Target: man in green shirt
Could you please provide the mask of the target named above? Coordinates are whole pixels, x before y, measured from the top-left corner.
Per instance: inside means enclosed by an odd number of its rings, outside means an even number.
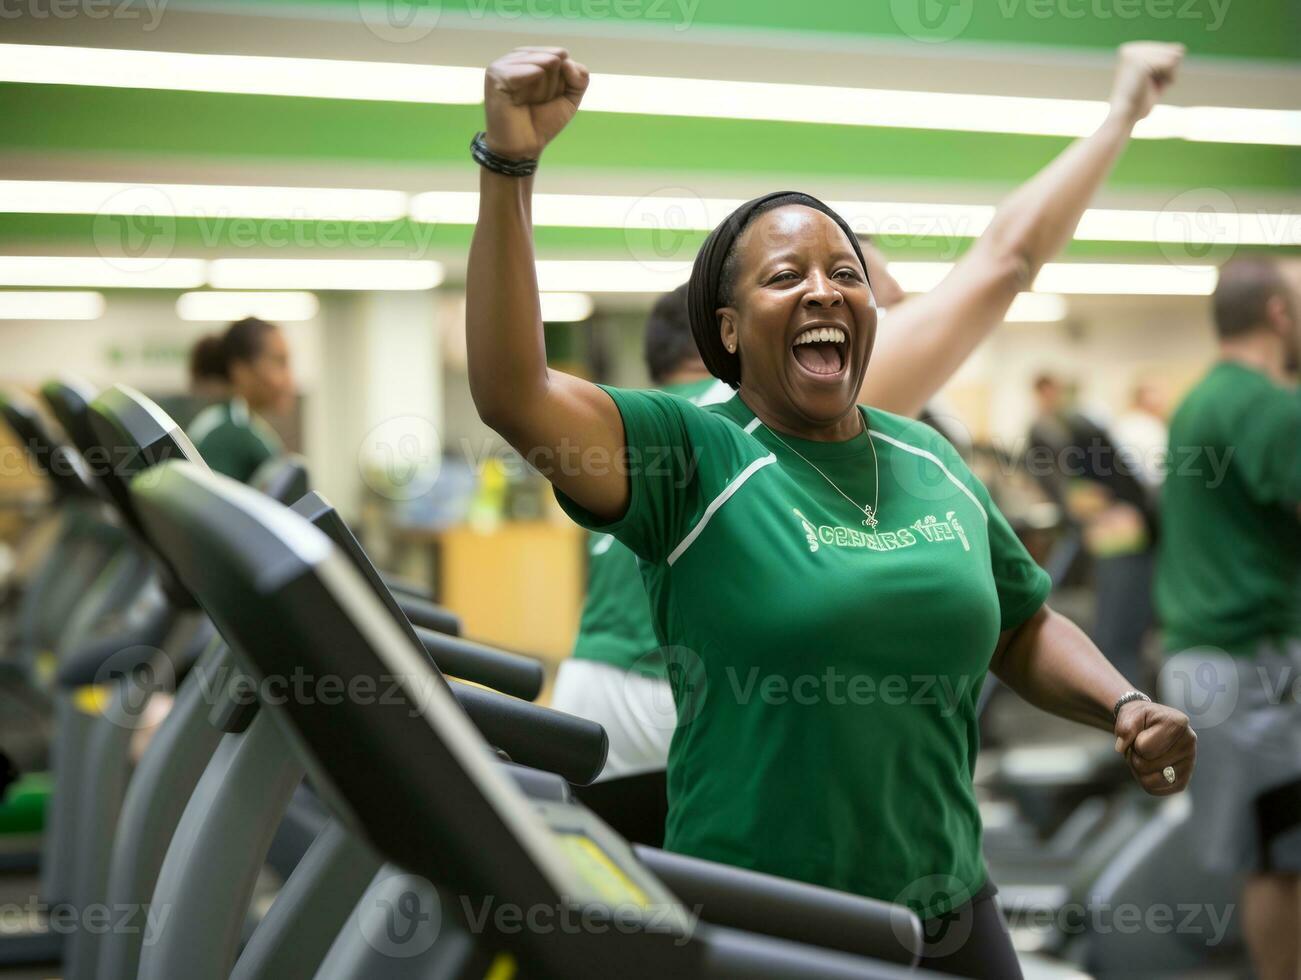
[[[1301,900],[1301,833],[1301,708],[1296,699],[1301,668],[1301,399],[1288,382],[1298,365],[1298,298],[1275,264],[1262,258],[1232,261],[1222,269],[1213,302],[1220,357],[1179,406],[1171,422],[1168,469],[1163,492],[1163,535],[1159,549],[1156,600],[1170,654],[1161,679],[1169,701],[1187,712],[1199,734],[1199,779],[1192,782],[1194,825],[1201,838],[1196,853],[1213,870],[1248,873],[1242,897],[1244,932],[1259,978],[1271,980],[1301,976]]]

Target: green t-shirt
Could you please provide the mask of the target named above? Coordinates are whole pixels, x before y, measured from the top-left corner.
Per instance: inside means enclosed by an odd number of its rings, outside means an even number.
[[[618,538],[641,558],[657,635],[666,653],[679,718],[668,755],[668,849],[911,906],[925,917],[940,914],[970,898],[984,883],[980,820],[971,780],[978,744],[976,701],[1001,630],[1015,628],[1042,606],[1050,585],[953,447],[929,426],[880,411],[862,409],[872,431],[838,444],[783,438],[811,461],[799,458],[758,421],[740,397],[705,409],[660,392],[607,389],[621,412],[630,454],[630,504],[624,518],[605,525],[560,493],[557,498],[578,523]],[[812,467],[813,463],[855,501],[869,505],[877,494],[873,447],[879,460],[879,527],[870,534],[857,510]]]
[[[200,454],[212,469],[246,484],[261,464],[273,457],[283,454],[285,448],[272,428],[250,411],[246,403],[240,398],[206,407],[192,422],[187,433]]]
[[[1168,651],[1204,646],[1216,647],[1236,655],[1252,655],[1263,639],[1301,636],[1301,524],[1297,509],[1301,499],[1301,396],[1273,383],[1263,374],[1239,363],[1222,360],[1195,386],[1176,411],[1170,427],[1169,466],[1163,489],[1163,519],[1155,593]]]
[[[666,667],[652,623],[651,609],[636,556],[609,533],[589,533],[589,552],[587,589],[578,632],[572,654],[574,659],[604,662],[621,669],[661,678],[667,675]],[[709,377],[701,380],[665,386],[663,390],[700,404],[711,404],[732,397],[732,388]]]

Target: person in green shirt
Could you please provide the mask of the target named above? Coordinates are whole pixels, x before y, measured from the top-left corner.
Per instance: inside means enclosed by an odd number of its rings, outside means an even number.
[[[664,768],[676,714],[667,678],[668,669],[653,627],[651,609],[635,554],[609,534],[588,532],[588,585],[572,656],[560,666],[552,696],[553,708],[600,722],[607,732],[609,746],[603,779]],[[698,354],[688,323],[685,285],[659,297],[648,318],[644,339],[644,356],[650,378],[657,388],[703,406],[732,398],[733,390],[709,374]]]
[[[1154,60],[1171,72],[1182,50],[1176,46],[1137,42],[1120,47],[1110,118],[1092,135],[1077,141],[1003,202],[985,230],[935,289],[908,299],[890,273],[885,255],[865,236],[859,236],[877,306],[890,312],[873,349],[873,361],[860,393],[860,402],[915,417],[980,343],[1002,321],[1017,293],[1029,285],[1035,272],[1067,243],[1083,212],[1129,141],[1132,129],[1163,89],[1151,73]],[[589,540],[588,586],[572,657],[561,666],[553,693],[553,707],[600,722],[609,735],[609,752],[602,780],[664,768],[676,715],[663,658],[659,654],[636,557],[609,534],[591,534]],[[701,404],[727,400],[733,391],[708,374],[691,338],[683,288],[660,297],[648,320],[644,344],[652,384]]]
[[[1195,737],[1184,714],[1136,693],[1078,628],[1043,605],[1049,584],[953,447],[929,426],[857,403],[876,334],[877,312],[859,243],[843,219],[810,195],[780,191],[744,204],[711,233],[694,262],[688,289],[691,328],[705,366],[738,395],[708,408],[668,393],[602,387],[548,368],[534,266],[530,200],[535,159],[576,113],[589,74],[562,49],[519,49],[488,67],[485,84],[487,131],[474,140],[480,172],[480,211],[467,266],[467,349],[471,390],[480,416],[549,479],[571,518],[628,546],[641,561],[657,637],[670,663],[679,722],[670,747],[668,849],[908,905],[926,920],[967,915],[966,939],[957,950],[935,950],[923,964],[960,975],[1016,977],[1020,970],[984,871],[972,774],[976,744],[976,698],[987,671],[1044,710],[1108,730],[1144,790],[1163,797],[1186,787],[1195,758]]]
[[[190,424],[188,435],[209,466],[216,471],[246,483],[262,464],[271,458],[284,453],[284,446],[273,428],[260,417],[261,413],[283,413],[291,410],[295,393],[288,344],[281,330],[273,324],[251,317],[231,324],[219,337],[221,374],[228,383],[230,398],[203,410]],[[211,337],[198,342],[209,345],[205,362],[215,362]]]
[[[1198,857],[1210,870],[1246,875],[1242,897],[1243,933],[1261,980],[1301,977],[1301,835],[1285,833],[1301,823],[1301,708],[1292,690],[1301,674],[1301,399],[1289,379],[1298,365],[1298,298],[1276,265],[1267,259],[1239,259],[1224,265],[1212,300],[1220,357],[1181,402],[1171,422],[1155,595],[1169,657],[1162,671],[1162,689],[1191,716],[1202,737],[1198,761],[1205,769],[1192,796]]]

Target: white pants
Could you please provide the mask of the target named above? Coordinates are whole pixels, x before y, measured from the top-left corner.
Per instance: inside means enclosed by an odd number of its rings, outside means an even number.
[[[664,768],[677,719],[672,690],[667,681],[623,670],[603,662],[569,659],[560,666],[552,698],[553,708],[600,723],[606,730],[609,740],[607,763],[599,778],[603,780]]]

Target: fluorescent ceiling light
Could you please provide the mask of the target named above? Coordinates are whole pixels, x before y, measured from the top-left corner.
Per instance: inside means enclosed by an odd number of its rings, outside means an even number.
[[[641,262],[633,260],[537,260],[536,267],[538,286],[541,291],[561,291],[653,293],[667,292],[687,281],[691,268],[691,262]]]
[[[482,101],[484,68],[454,67],[378,62],[194,53],[44,45],[0,44],[0,81],[345,99],[456,104],[474,104]]]
[[[542,292],[540,296],[541,306],[541,317],[544,322],[575,322],[585,320],[591,316],[594,309],[592,297],[584,293],[556,292]]]
[[[297,187],[121,183],[86,181],[0,181],[0,211],[30,213],[141,215],[152,217],[238,217],[270,219],[359,221],[392,221],[407,215],[408,196],[400,191]]]
[[[1066,319],[1067,303],[1065,297],[1056,294],[1046,293],[1023,292],[1016,296],[1004,318],[1004,322],[1022,322],[1043,323],[1060,321]]]
[[[96,292],[52,291],[46,292],[16,291],[0,292],[0,319],[37,320],[94,320],[101,317],[105,308],[104,296]]]
[[[291,289],[314,290],[423,290],[435,288],[445,278],[441,263],[426,260],[264,259],[223,258],[211,260],[208,279],[211,285],[219,289]]]
[[[1215,289],[1218,271],[1214,265],[1197,266],[1164,264],[1075,263],[1051,263],[1044,266],[1034,283],[1035,292],[1112,295],[1184,295],[1193,296],[1210,295]]]
[[[310,320],[318,313],[319,305],[316,295],[308,292],[247,292],[202,291],[184,293],[177,299],[176,310],[180,319],[187,321],[212,322],[229,322],[251,317],[270,321],[289,322]]]
[[[0,212],[37,213],[89,213],[130,215],[357,221],[399,220],[409,213],[417,221],[436,224],[475,224],[478,208],[478,192],[440,191],[421,193],[410,199],[400,191],[326,188],[110,183],[83,181],[0,181]],[[1084,213],[1074,236],[1077,240],[1154,242],[1193,245],[1262,245],[1280,247],[1301,245],[1301,213],[1239,211],[1226,192],[1188,192],[1181,209],[1153,210],[1090,209]],[[667,232],[711,230],[743,202],[737,199],[668,195],[591,195],[543,193],[534,196],[533,219],[537,227],[588,227]],[[855,231],[878,236],[888,250],[893,239],[979,237],[995,215],[995,206],[915,202],[829,201]]]
[[[206,263],[200,259],[170,259],[39,256],[0,256],[0,286],[39,286],[52,287],[71,286],[109,288],[194,288],[204,284]]]
[[[1215,266],[1179,266],[1162,264],[1082,263],[1051,263],[1044,266],[1034,284],[1035,291],[1044,293],[1136,295],[1209,295],[1214,289],[1217,273]],[[690,262],[655,262],[580,260],[539,260],[536,265],[540,290],[650,293],[665,292],[686,281],[690,273]],[[890,262],[889,270],[906,293],[920,293],[935,288],[953,268],[953,262]]]
[[[768,120],[982,132],[1066,136],[1088,135],[1104,120],[1109,107],[1103,100],[1079,100],[648,76],[594,74],[582,110],[663,115]],[[481,67],[435,66],[411,64],[10,44],[0,46],[0,81],[83,85],[447,104],[476,104],[481,101],[483,72]],[[1137,138],[1181,138],[1195,141],[1301,145],[1301,111],[1226,107],[1159,106],[1134,130]]]
[[[1161,242],[1178,244],[1265,245],[1278,247],[1301,245],[1301,213],[1239,211],[1228,194],[1207,191],[1204,201],[1184,201],[1185,208],[1200,203],[1201,209],[1134,210],[1092,209],[1085,212],[1074,236],[1076,240]],[[534,194],[533,219],[535,227],[593,227],[651,231],[710,231],[743,202],[737,199],[651,194],[646,196],[554,194]],[[828,201],[856,232],[878,236],[888,250],[891,240],[925,237],[979,237],[994,217],[996,206],[915,202]],[[478,211],[477,192],[437,191],[414,195],[410,215],[416,221],[440,224],[475,224]]]

